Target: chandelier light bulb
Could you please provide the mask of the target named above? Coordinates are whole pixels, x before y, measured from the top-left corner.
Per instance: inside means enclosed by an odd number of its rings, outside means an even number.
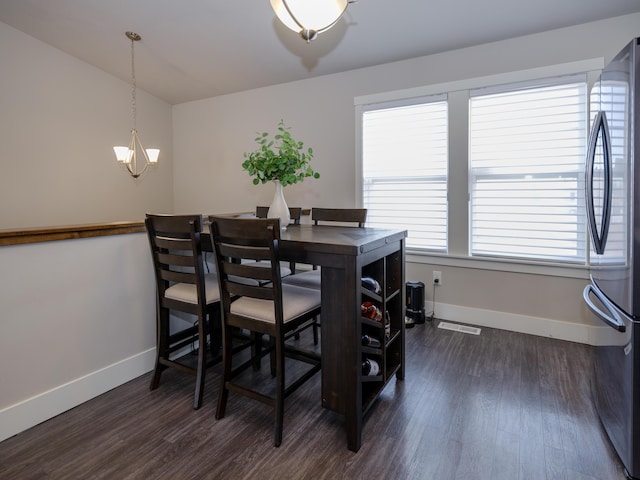
[[[130,163],[132,156],[132,151],[126,146],[115,146],[113,147],[118,163]]]
[[[159,155],[160,150],[158,149],[146,149],[147,156],[149,160],[149,163],[153,164],[157,164]]]

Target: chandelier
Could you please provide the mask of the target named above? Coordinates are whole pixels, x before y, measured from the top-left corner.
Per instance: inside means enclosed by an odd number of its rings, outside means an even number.
[[[290,29],[296,32],[308,43],[317,38],[317,35],[329,29],[337,23],[344,14],[349,3],[354,3],[355,0],[270,0],[272,8],[281,22]]]
[[[114,146],[114,151],[118,162],[124,165],[134,178],[138,178],[145,171],[148,166],[158,164],[159,149],[144,149],[139,139],[136,127],[136,82],[134,62],[134,42],[141,40],[141,36],[133,32],[126,32],[125,34],[131,41],[131,62],[132,84],[132,110],[133,124],[129,146]],[[141,166],[137,161],[140,160]]]

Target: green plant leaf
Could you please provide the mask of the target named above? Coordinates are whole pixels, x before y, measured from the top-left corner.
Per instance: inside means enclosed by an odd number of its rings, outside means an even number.
[[[253,184],[265,183],[269,181],[278,180],[285,186],[303,181],[305,177],[320,178],[319,173],[314,171],[310,163],[313,157],[313,149],[310,147],[304,152],[304,142],[293,139],[288,127],[285,126],[284,121],[280,120],[277,127],[278,132],[270,140],[268,132],[259,133],[255,140],[259,147],[256,151],[250,153],[244,152],[243,157],[242,168],[248,172],[253,177]]]

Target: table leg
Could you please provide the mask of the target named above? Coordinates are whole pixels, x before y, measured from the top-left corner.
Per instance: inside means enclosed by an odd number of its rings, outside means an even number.
[[[360,364],[357,348],[360,336],[360,324],[359,320],[360,308],[360,289],[356,263],[353,257],[345,257],[345,268],[322,267],[322,311],[321,315],[322,349],[322,405],[344,415],[347,435],[348,448],[353,451],[358,451],[361,445],[362,423],[362,395],[360,385]]]

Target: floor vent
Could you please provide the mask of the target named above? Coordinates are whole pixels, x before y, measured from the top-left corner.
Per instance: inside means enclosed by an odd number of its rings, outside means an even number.
[[[479,335],[481,333],[481,329],[476,327],[472,327],[464,325],[450,323],[441,321],[438,325],[438,328],[466,333],[475,335]]]

